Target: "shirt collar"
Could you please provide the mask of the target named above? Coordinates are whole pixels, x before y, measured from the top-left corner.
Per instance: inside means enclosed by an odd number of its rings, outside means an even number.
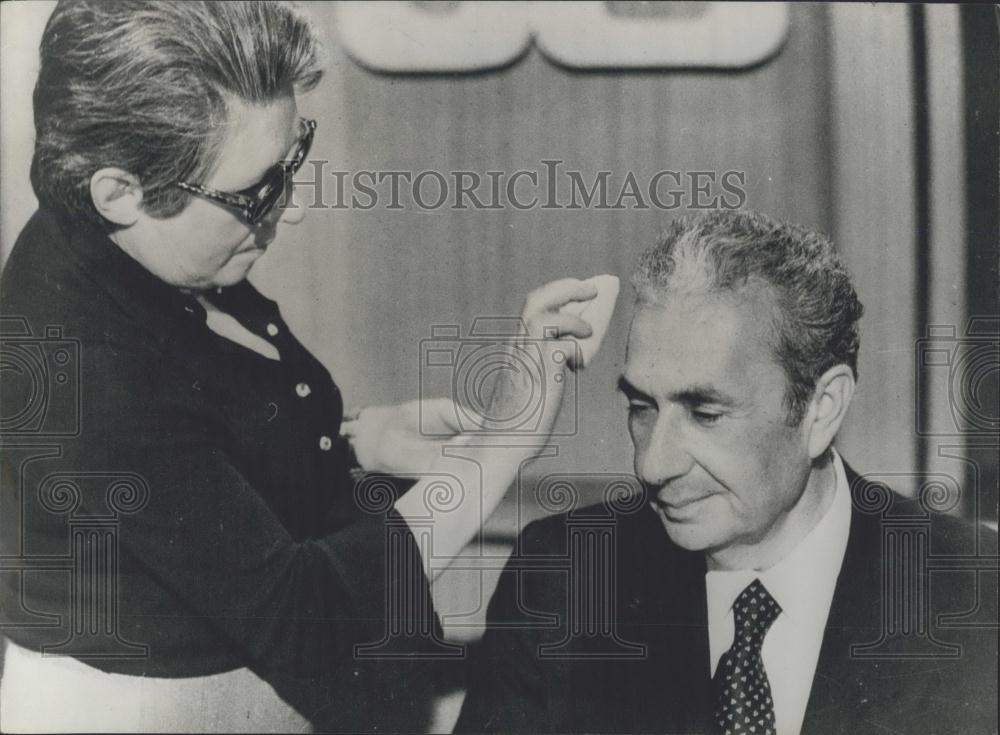
[[[706,572],[706,584],[710,619],[727,616],[735,600],[746,586],[757,577],[782,608],[782,614],[792,621],[809,621],[822,611],[824,619],[830,604],[846,548],[849,531],[851,511],[850,493],[843,463],[838,453],[832,449],[832,459],[835,476],[835,488],[833,501],[822,518],[806,536],[785,558],[767,570],[714,570]]]

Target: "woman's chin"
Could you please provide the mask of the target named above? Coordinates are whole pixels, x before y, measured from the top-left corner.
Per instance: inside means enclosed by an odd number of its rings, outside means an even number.
[[[234,255],[212,279],[211,286],[216,287],[227,287],[232,286],[244,280],[253,266],[262,254],[263,250],[254,248],[249,250],[242,251]]]

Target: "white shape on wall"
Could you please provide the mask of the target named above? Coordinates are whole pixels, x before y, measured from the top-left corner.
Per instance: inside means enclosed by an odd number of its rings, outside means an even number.
[[[347,1],[337,5],[338,37],[352,59],[374,71],[397,73],[459,73],[491,70],[513,63],[534,44],[551,61],[571,68],[592,69],[744,68],[765,61],[779,51],[789,32],[789,13],[787,3],[739,2],[700,2],[678,3],[608,2],[363,2]]]

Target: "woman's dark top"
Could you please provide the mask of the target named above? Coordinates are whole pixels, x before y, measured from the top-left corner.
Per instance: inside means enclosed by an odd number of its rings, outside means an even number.
[[[359,660],[354,647],[385,638],[387,601],[407,594],[430,600],[414,539],[395,511],[355,501],[349,449],[339,437],[343,401],[327,370],[293,337],[275,305],[247,282],[207,295],[222,309],[278,348],[282,361],[271,360],[215,334],[206,326],[204,310],[193,297],[155,278],[95,227],[65,221],[45,211],[36,213],[18,238],[2,277],[0,307],[3,320],[3,453],[0,502],[0,582],[4,635],[27,647],[56,646],[105,671],[161,677],[199,676],[248,666],[294,699],[302,681],[321,681],[354,706],[366,679],[390,674],[391,664]],[[413,631],[436,627],[432,605],[418,603],[407,610],[429,619],[409,621]],[[305,696],[302,708],[322,706]]]

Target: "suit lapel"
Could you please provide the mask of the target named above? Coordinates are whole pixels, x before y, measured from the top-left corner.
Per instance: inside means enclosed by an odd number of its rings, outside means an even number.
[[[703,554],[684,551],[670,542],[655,512],[645,509],[634,519],[636,526],[631,534],[630,553],[622,554],[623,561],[630,558],[621,570],[630,577],[622,599],[624,628],[633,639],[646,645],[645,680],[641,686],[647,699],[645,720],[651,730],[663,732],[703,732],[708,731],[710,674],[705,583],[705,564]]]
[[[878,516],[861,513],[852,505],[850,529],[844,558],[836,584],[803,725],[802,732],[859,732],[857,725],[862,721],[869,704],[877,700],[877,669],[867,661],[851,657],[851,646],[874,641],[878,635],[881,610],[881,528]],[[845,465],[849,487],[854,487],[858,475]]]

